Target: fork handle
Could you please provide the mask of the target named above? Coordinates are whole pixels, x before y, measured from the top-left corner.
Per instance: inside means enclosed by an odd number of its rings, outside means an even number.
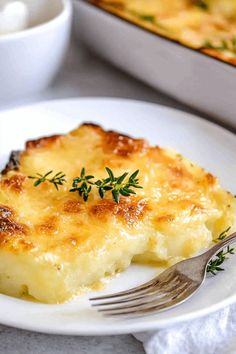
[[[204,255],[207,262],[208,263],[213,256],[217,253],[219,252],[227,246],[228,246],[234,242],[236,241],[236,232],[235,232],[224,239],[220,242],[215,245],[207,251],[206,252],[202,254],[202,256]]]

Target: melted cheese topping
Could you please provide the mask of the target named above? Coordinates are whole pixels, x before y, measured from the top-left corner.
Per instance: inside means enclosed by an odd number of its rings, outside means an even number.
[[[89,1],[109,11],[163,36],[170,38],[190,47],[198,49],[210,55],[236,65],[236,0],[117,0],[91,0]]]
[[[27,293],[38,300],[50,303],[62,302],[77,294],[82,286],[92,285],[105,276],[126,268],[132,260],[141,261],[163,262],[167,265],[184,258],[190,257],[208,246],[223,230],[234,224],[235,214],[235,204],[233,196],[221,188],[216,178],[174,151],[157,147],[150,147],[144,139],[135,139],[113,132],[106,132],[97,126],[86,124],[66,135],[50,137],[28,142],[25,151],[21,153],[19,166],[3,175],[0,181],[0,291],[7,294],[17,296]],[[125,171],[130,172],[140,169],[140,183],[144,189],[137,189],[137,194],[129,197],[122,197],[118,205],[114,202],[109,191],[104,199],[100,198],[96,189],[91,192],[88,201],[84,202],[78,194],[69,192],[74,177],[80,175],[81,168],[86,166],[86,172],[100,178],[105,178],[105,166],[111,167],[117,177]],[[67,182],[57,191],[51,183],[45,182],[34,188],[33,180],[26,177],[38,173],[44,174],[50,170],[55,172],[63,171],[66,175]]]

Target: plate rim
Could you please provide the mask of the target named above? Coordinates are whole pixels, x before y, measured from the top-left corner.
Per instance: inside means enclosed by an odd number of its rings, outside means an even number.
[[[124,325],[124,322],[121,322],[119,329],[107,326],[105,330],[86,330],[78,329],[80,330],[72,329],[58,329],[54,329],[50,326],[42,327],[35,325],[22,324],[22,322],[14,321],[2,321],[0,318],[0,324],[19,329],[25,330],[33,332],[56,335],[77,336],[95,336],[116,335],[133,334],[137,333],[148,332],[167,328],[176,325],[180,323],[186,323],[192,320],[198,319],[216,312],[236,302],[236,294],[224,300],[203,310],[196,311],[192,313],[178,316],[170,321],[170,319],[166,319],[158,320],[158,322],[156,318],[144,323],[140,322],[139,324],[140,328],[133,323],[131,325],[132,328],[129,328],[127,319],[127,325]],[[119,320],[117,320],[117,324],[119,325]]]
[[[150,321],[144,322],[132,323],[129,325],[128,319],[126,323],[117,321],[117,328],[109,327],[109,323],[105,329],[89,329],[91,330],[81,329],[61,328],[54,329],[50,326],[45,325],[43,326],[35,324],[31,325],[23,321],[11,320],[2,320],[0,317],[0,323],[4,325],[31,331],[42,333],[66,335],[87,336],[119,335],[124,334],[137,333],[164,328],[183,322],[187,322],[205,316],[222,309],[235,302],[236,302],[236,293],[223,300],[206,308],[181,315],[179,315],[174,318],[159,319],[150,317]],[[218,124],[195,114],[184,111],[180,109],[159,104],[154,102],[118,97],[102,97],[97,96],[93,97],[72,97],[60,99],[46,100],[41,101],[6,109],[0,110],[0,119],[4,118],[4,114],[13,113],[26,109],[33,109],[44,108],[48,110],[51,109],[57,111],[57,105],[72,102],[89,102],[93,101],[106,103],[108,101],[110,102],[121,103],[125,102],[132,105],[133,103],[143,105],[147,105],[158,108],[160,111],[174,113],[182,113],[186,118],[198,123],[199,127],[205,128],[203,126],[213,129],[228,138],[236,140],[236,136],[234,132]]]
[[[119,96],[86,96],[76,97],[72,96],[70,97],[62,98],[58,98],[39,101],[35,101],[32,103],[27,103],[19,104],[16,106],[10,107],[6,106],[0,109],[0,120],[2,115],[10,113],[15,111],[34,108],[46,108],[50,109],[50,106],[60,104],[65,102],[90,101],[97,101],[104,102],[109,101],[120,102],[120,103],[124,102],[132,104],[133,103],[143,105],[149,105],[154,107],[158,107],[158,109],[168,112],[176,112],[181,113],[193,121],[196,121],[200,124],[204,124],[207,126],[217,130],[234,138],[236,134],[236,127],[231,126],[227,123],[221,122],[218,118],[214,118],[207,116],[202,112],[198,112],[194,113],[186,111],[180,108],[176,108],[168,105],[152,101],[147,101],[140,99],[130,98]],[[187,107],[190,109],[192,107]]]

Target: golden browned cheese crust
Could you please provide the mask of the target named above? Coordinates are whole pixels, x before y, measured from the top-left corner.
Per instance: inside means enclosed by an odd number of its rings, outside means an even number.
[[[146,140],[132,138],[113,131],[106,131],[94,124],[85,124],[65,135],[58,135],[27,142],[25,150],[18,154],[18,162],[8,166],[0,180],[0,291],[9,295],[19,296],[26,291],[38,300],[52,303],[64,301],[77,294],[82,286],[92,285],[106,275],[126,268],[132,260],[170,264],[186,257],[190,257],[206,247],[224,230],[234,224],[235,212],[235,204],[233,196],[221,188],[218,181],[215,177],[173,150],[150,146]],[[126,171],[131,173],[139,169],[140,183],[144,189],[137,189],[137,194],[129,197],[122,197],[119,204],[114,202],[109,191],[103,200],[94,188],[86,203],[78,194],[69,191],[74,177],[79,176],[82,167],[86,167],[86,172],[99,178],[106,177],[105,166],[111,167],[117,177]],[[66,183],[57,191],[52,183],[46,182],[34,187],[34,180],[27,178],[38,173],[44,174],[51,170],[55,173],[62,171],[66,174]]]
[[[158,34],[171,39],[209,55],[236,66],[236,0],[134,0],[90,0],[90,2],[103,9]]]

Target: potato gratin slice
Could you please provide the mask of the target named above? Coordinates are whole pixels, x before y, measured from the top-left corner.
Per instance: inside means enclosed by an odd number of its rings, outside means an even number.
[[[78,294],[82,286],[91,286],[106,276],[127,268],[132,261],[161,262],[167,265],[193,255],[205,248],[224,230],[235,223],[235,202],[233,196],[221,188],[216,178],[174,151],[150,146],[144,139],[134,139],[112,131],[104,131],[101,127],[91,124],[84,124],[68,134],[49,137],[27,142],[25,151],[13,154],[0,180],[0,291],[5,294],[19,297],[26,293],[38,300],[49,303],[63,302]],[[86,172],[99,178],[106,177],[105,166],[111,167],[117,177],[126,171],[131,173],[139,169],[139,182],[143,189],[136,189],[137,194],[129,197],[121,197],[119,205],[113,201],[110,190],[102,200],[94,188],[86,202],[78,194],[69,191],[74,177],[79,175],[82,167],[86,167]],[[57,191],[52,183],[46,182],[34,187],[34,181],[27,176],[39,173],[44,174],[50,170],[55,172],[63,171],[66,175],[67,182]]]

